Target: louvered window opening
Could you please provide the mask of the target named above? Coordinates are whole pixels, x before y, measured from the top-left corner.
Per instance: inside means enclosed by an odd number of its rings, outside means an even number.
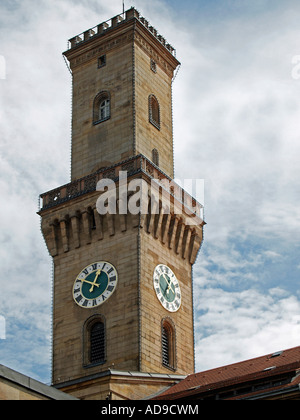
[[[157,166],[159,166],[159,153],[157,149],[153,149],[152,152],[152,162]]]
[[[103,323],[98,323],[93,326],[91,330],[90,341],[91,346],[90,349],[90,361],[91,363],[95,363],[104,362],[105,360],[105,328]]]
[[[164,366],[169,367],[170,367],[170,347],[169,349],[170,343],[169,334],[168,330],[164,327],[163,326],[162,335],[162,361]]]

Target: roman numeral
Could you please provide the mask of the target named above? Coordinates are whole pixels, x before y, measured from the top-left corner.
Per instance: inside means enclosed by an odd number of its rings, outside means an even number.
[[[82,295],[79,295],[79,296],[74,299],[77,301],[78,304],[82,299]]]

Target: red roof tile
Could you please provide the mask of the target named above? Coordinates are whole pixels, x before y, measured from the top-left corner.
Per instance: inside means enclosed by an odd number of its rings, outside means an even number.
[[[227,387],[231,385],[236,385],[251,381],[259,380],[288,372],[295,371],[300,369],[300,346],[294,348],[248,360],[241,362],[190,375],[185,379],[167,390],[155,399],[159,399],[176,398],[176,395],[185,396],[189,396],[205,391]]]

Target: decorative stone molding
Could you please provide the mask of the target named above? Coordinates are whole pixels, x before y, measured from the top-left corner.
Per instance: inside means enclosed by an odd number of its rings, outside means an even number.
[[[206,223],[199,219],[197,224],[191,223],[190,216],[185,214],[179,215],[174,213],[176,199],[172,197],[170,209],[164,206],[163,197],[160,195],[158,200],[151,202],[149,194],[145,208],[149,208],[147,214],[120,214],[118,210],[122,207],[121,201],[127,200],[127,205],[132,193],[118,199],[117,214],[110,214],[100,215],[96,208],[97,192],[93,192],[81,198],[76,197],[68,202],[40,212],[42,219],[42,229],[49,252],[54,257],[62,253],[66,253],[70,251],[116,235],[121,235],[129,229],[140,229],[162,243],[175,253],[179,258],[186,259],[192,264],[194,264],[203,239],[203,227]],[[146,180],[150,181],[149,176],[142,174]]]

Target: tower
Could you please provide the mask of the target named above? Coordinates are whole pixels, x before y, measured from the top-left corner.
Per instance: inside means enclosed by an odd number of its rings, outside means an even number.
[[[132,7],[121,16],[117,16],[71,39],[69,50],[64,53],[69,62],[73,77],[72,138],[72,170],[70,183],[41,195],[42,203],[40,211],[43,235],[54,264],[53,295],[53,336],[52,381],[54,386],[83,399],[137,399],[148,396],[194,372],[194,347],[192,269],[202,242],[204,223],[200,216],[201,205],[173,182],[172,81],[179,63],[175,56],[173,47]]]

